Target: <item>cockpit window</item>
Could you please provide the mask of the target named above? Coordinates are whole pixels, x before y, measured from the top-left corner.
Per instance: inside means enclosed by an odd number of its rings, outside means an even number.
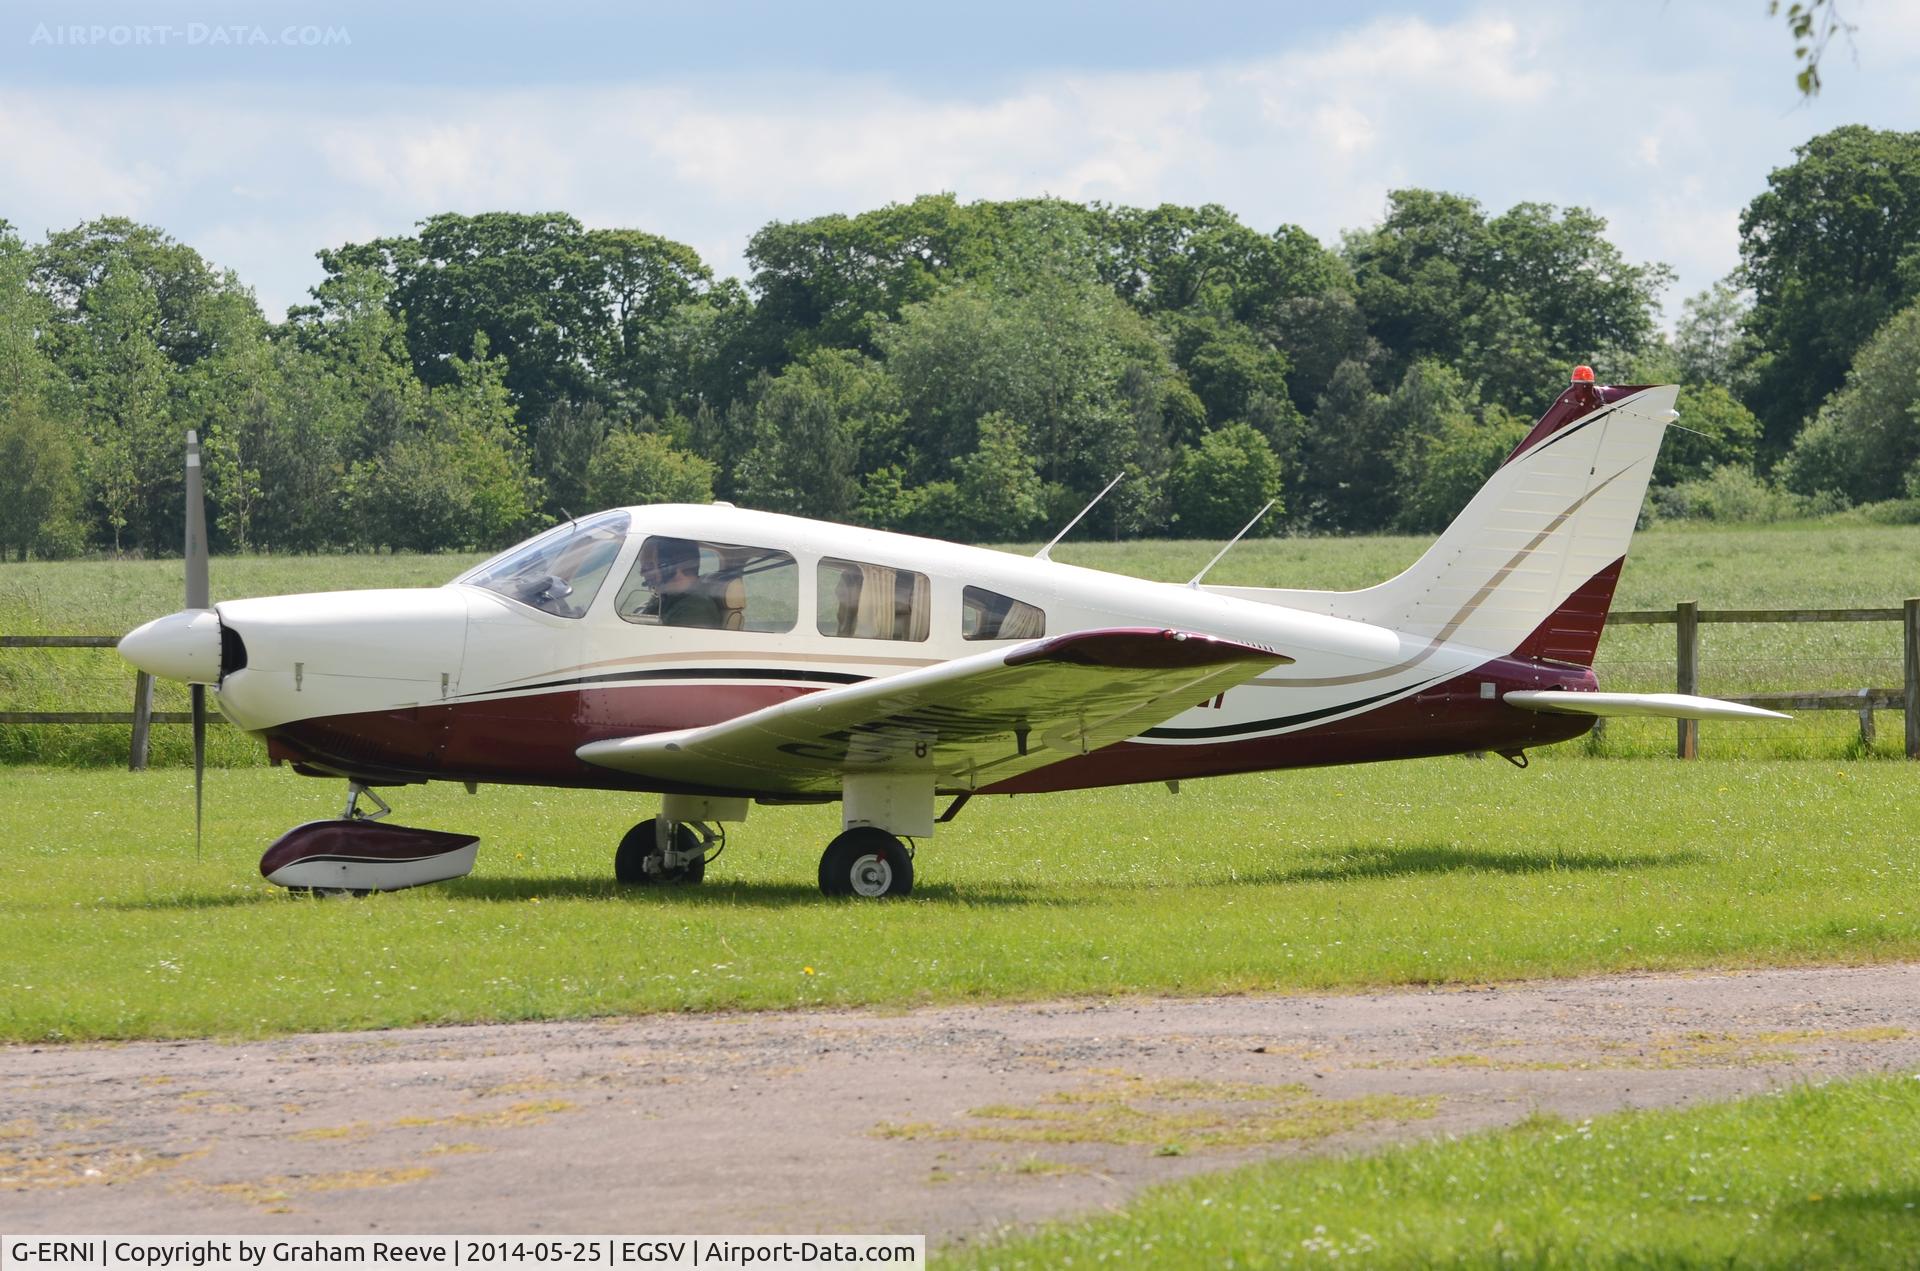
[[[557,526],[469,571],[455,581],[487,589],[561,618],[581,618],[591,605],[626,540],[631,518],[624,512],[611,512]]]

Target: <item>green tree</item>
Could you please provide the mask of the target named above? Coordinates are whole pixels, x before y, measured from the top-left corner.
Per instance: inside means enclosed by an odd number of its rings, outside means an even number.
[[[1479,415],[1452,416],[1421,451],[1419,463],[1406,476],[1399,493],[1400,502],[1394,521],[1395,528],[1412,533],[1435,533],[1449,525],[1531,430],[1532,421],[1490,404]]]
[[[419,551],[486,547],[501,544],[527,525],[539,500],[539,485],[530,472],[526,448],[514,425],[515,409],[506,385],[505,359],[490,356],[485,333],[476,333],[471,359],[452,358],[452,382],[430,390],[423,419],[374,457],[355,464],[346,487],[356,526],[365,544]]]
[[[596,508],[657,503],[706,503],[712,499],[713,465],[700,457],[674,448],[663,434],[618,429],[609,433],[595,454],[586,478],[587,501]]]
[[[854,515],[859,500],[858,477],[898,455],[901,415],[896,387],[883,366],[857,352],[822,348],[795,363],[765,384],[754,404],[754,447],[741,464],[741,496],[755,507],[832,520],[845,520]]]
[[[888,372],[899,386],[905,417],[904,450],[910,480],[919,484],[952,478],[955,461],[979,448],[978,421],[996,411],[1026,424],[1045,481],[1088,496],[1123,467],[1140,461],[1145,472],[1165,475],[1165,419],[1168,407],[1184,399],[1169,355],[1152,327],[1098,282],[1055,277],[1038,278],[1025,293],[1011,294],[979,284],[961,284],[909,309],[881,337]]]
[[[85,457],[89,496],[117,551],[128,544],[155,553],[179,551],[184,515],[180,495],[183,435],[189,425],[204,432],[236,411],[244,397],[245,368],[253,364],[266,326],[251,295],[231,272],[216,270],[195,252],[155,228],[109,216],[49,235],[32,253],[32,281],[47,307],[39,344],[72,387],[72,407],[88,440]]]
[[[103,510],[116,554],[130,541],[157,553],[178,543],[164,540],[167,529],[179,524],[168,512],[179,500],[183,435],[176,433],[170,399],[177,386],[178,373],[153,337],[161,316],[157,299],[133,264],[115,261],[84,297],[83,345],[67,347],[66,355],[96,453],[94,497]]]
[[[1683,302],[1681,317],[1677,325],[1673,345],[1681,377],[1689,384],[1718,384],[1739,391],[1745,383],[1744,369],[1752,356],[1743,329],[1749,307],[1739,287],[1733,281],[1723,280]]]
[[[244,419],[244,427],[254,430],[250,442],[251,467],[258,473],[259,502],[251,517],[253,543],[262,549],[309,552],[361,542],[346,502],[346,478],[369,405],[323,358],[284,338],[273,345],[274,369],[268,393]],[[404,384],[381,390],[376,399],[389,406],[423,396],[409,378]],[[397,427],[383,430],[382,450],[402,434]]]
[[[137,285],[150,299],[145,335],[174,369],[182,371],[241,336],[257,336],[262,319],[250,293],[230,271],[218,271],[194,251],[158,229],[120,217],[106,217],[50,234],[34,252],[34,285],[52,306],[44,345],[55,363],[66,370],[94,344],[85,330],[97,307],[89,301],[116,271],[127,285]]]
[[[974,452],[956,463],[959,514],[966,527],[966,537],[972,541],[1021,541],[1033,531],[1043,510],[1042,485],[1025,426],[1002,413],[996,411],[980,419],[977,428],[979,443]]]
[[[44,559],[70,555],[81,546],[80,493],[74,452],[64,427],[48,415],[38,395],[18,395],[0,402],[0,561],[10,555],[22,562],[32,553]]]
[[[1357,532],[1382,529],[1390,522],[1398,504],[1398,481],[1391,444],[1393,433],[1385,396],[1374,392],[1366,367],[1350,361],[1338,369],[1310,419],[1303,439],[1299,473],[1285,496],[1296,520],[1313,528]]]
[[[1710,475],[1717,468],[1728,465],[1753,468],[1760,427],[1758,419],[1721,384],[1711,383],[1682,387],[1677,404],[1679,426],[1667,431],[1653,478],[1656,485],[1666,485]]]
[[[1850,124],[1815,137],[1796,149],[1794,162],[1769,174],[1768,188],[1749,204],[1741,220],[1743,275],[1755,298],[1746,326],[1756,345],[1753,386],[1746,398],[1763,422],[1765,449],[1774,457],[1784,451],[1803,422],[1843,381],[1856,352],[1895,313],[1920,294],[1920,132],[1890,132]]]
[[[1443,527],[1458,507],[1443,509],[1437,526],[1434,505],[1446,501],[1452,494],[1447,481],[1434,472],[1435,464],[1458,464],[1457,451],[1479,430],[1473,393],[1457,370],[1428,359],[1412,365],[1382,405],[1383,427],[1391,438],[1387,450],[1393,469],[1393,527],[1418,532]]]
[[[610,430],[607,412],[597,403],[559,401],[550,406],[534,432],[533,473],[542,481],[546,499],[543,513],[552,520],[591,511],[595,507],[587,491],[593,460]]]
[[[364,270],[381,274],[391,286],[385,301],[404,321],[415,374],[432,388],[450,383],[453,363],[483,333],[492,349],[508,362],[506,387],[526,418],[538,421],[556,400],[596,401],[625,387],[644,396],[658,375],[649,330],[708,289],[712,275],[690,247],[627,228],[589,231],[568,214],[491,212],[472,216],[444,213],[421,221],[415,234],[344,246],[319,253],[330,280]]]
[[[1188,537],[1225,538],[1239,531],[1268,500],[1280,496],[1282,466],[1263,435],[1246,423],[1231,423],[1205,433],[1196,446],[1181,451],[1172,471],[1170,486],[1179,532]],[[1284,513],[1284,507],[1276,503],[1275,517]]]
[[[1631,357],[1653,339],[1655,302],[1672,273],[1665,265],[1632,265],[1604,235],[1606,221],[1587,210],[1525,202],[1490,220],[1471,198],[1422,190],[1392,191],[1387,217],[1377,229],[1348,235],[1345,252],[1354,270],[1359,303],[1385,352],[1382,372],[1395,383],[1413,362],[1429,358],[1458,367],[1484,399],[1515,407],[1537,398],[1558,376],[1539,383],[1549,365],[1560,369],[1608,351]]]
[[[33,256],[7,222],[0,218],[0,410],[13,401],[40,401],[52,390],[56,379],[55,370],[39,344],[40,334],[51,318],[50,305],[31,285]]]
[[[965,257],[978,220],[949,193],[924,196],[852,216],[833,214],[795,222],[772,222],[752,236],[745,255],[753,271],[751,286],[757,298],[756,322],[761,332],[763,368],[824,345],[873,352],[877,330],[911,304],[931,299],[945,274]]]
[[[1228,318],[1174,313],[1161,320],[1171,339],[1173,353],[1205,414],[1202,418],[1171,421],[1170,439],[1179,444],[1192,444],[1206,427],[1237,421],[1250,423],[1263,434],[1278,453],[1289,453],[1296,444],[1303,421],[1289,396],[1287,356],[1248,325]]]
[[[1796,441],[1779,474],[1786,486],[1799,494],[1837,493],[1858,504],[1905,496],[1908,476],[1920,458],[1920,302],[1897,313],[1859,350],[1842,389],[1829,399]]]

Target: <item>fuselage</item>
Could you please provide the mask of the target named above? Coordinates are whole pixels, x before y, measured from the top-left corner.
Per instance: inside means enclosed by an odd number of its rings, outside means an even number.
[[[587,763],[574,753],[585,743],[717,723],[803,694],[1070,631],[1121,626],[1173,627],[1265,645],[1294,660],[1122,743],[1035,770],[982,793],[1028,792],[1481,750],[1511,753],[1580,734],[1591,721],[1522,711],[1500,701],[1510,689],[1594,688],[1589,668],[1425,639],[1369,624],[1179,585],[1158,583],[981,548],[716,505],[659,505],[618,510],[547,532],[439,588],[328,593],[223,602],[216,607],[225,638],[217,701],[230,721],[265,738],[272,756],[310,773],[378,782],[454,781],[656,790],[677,788]],[[698,602],[677,601],[642,548],[649,540],[696,544],[700,557],[681,584]]]

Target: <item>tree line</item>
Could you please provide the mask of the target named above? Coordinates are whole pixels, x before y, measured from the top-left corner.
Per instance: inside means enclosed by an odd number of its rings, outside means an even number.
[[[1681,418],[1657,469],[1655,507],[1668,516],[1778,517],[1867,505],[1862,516],[1910,520],[1920,495],[1920,134],[1845,127],[1807,141],[1745,209],[1739,270],[1686,304],[1671,336],[1655,320],[1668,268],[1625,259],[1593,212],[1526,202],[1494,214],[1469,197],[1415,188],[1391,193],[1382,222],[1326,245],[1291,224],[1263,233],[1221,206],[1141,208],[1040,199],[963,203],[951,195],[765,226],[748,243],[746,281],[717,277],[690,247],[637,229],[589,229],[567,213],[438,214],[405,235],[321,251],[324,279],[278,324],[265,318],[244,282],[155,227],[109,216],[29,242],[0,220],[0,552],[15,558],[179,550],[182,434],[201,429],[216,547],[244,551],[488,548],[566,515],[627,503],[724,499],[748,506],[974,541],[1019,541],[1062,523],[1116,472],[1128,477],[1091,518],[1101,534],[1215,536],[1231,533],[1271,496],[1293,532],[1434,531],[1453,516],[1582,361],[1612,383],[1682,382]]]

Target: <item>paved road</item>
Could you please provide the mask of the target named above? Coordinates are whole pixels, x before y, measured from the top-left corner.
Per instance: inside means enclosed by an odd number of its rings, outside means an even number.
[[[0,1232],[923,1232],[939,1244],[1117,1204],[1152,1183],[1266,1156],[1365,1148],[1408,1136],[1464,1132],[1514,1122],[1536,1108],[1576,1118],[1613,1110],[1731,1097],[1787,1083],[1884,1070],[1920,1071],[1920,965],[1595,978],[1470,989],[1314,996],[1107,1000],[911,1011],[683,1016],[301,1036],[241,1044],[202,1041],[0,1049]],[[1156,1124],[1181,1123],[1131,1144],[1115,1126]],[[1060,1142],[1018,1141],[1038,1126]]]

